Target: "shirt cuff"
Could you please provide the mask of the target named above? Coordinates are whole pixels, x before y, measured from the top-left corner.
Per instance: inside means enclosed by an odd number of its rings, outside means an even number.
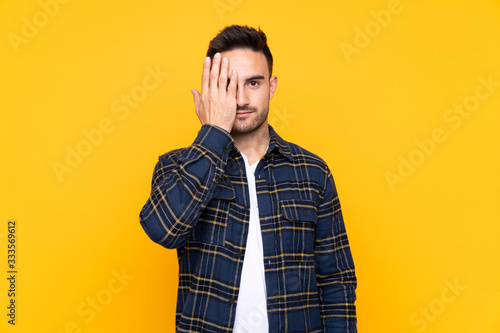
[[[195,145],[199,145],[203,147],[215,155],[220,157],[221,159],[226,160],[229,154],[229,150],[234,146],[234,140],[230,134],[230,133],[218,126],[211,124],[206,124],[201,127],[195,140],[193,143]]]

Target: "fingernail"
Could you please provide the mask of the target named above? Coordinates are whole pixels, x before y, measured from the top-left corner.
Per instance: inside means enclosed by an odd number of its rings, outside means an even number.
[[[228,60],[225,56],[222,60],[222,61],[225,65],[228,61]]]
[[[219,59],[221,56],[221,54],[220,53],[216,53],[215,56],[215,58]]]
[[[204,61],[204,63],[209,63],[210,59],[211,58],[207,56]]]

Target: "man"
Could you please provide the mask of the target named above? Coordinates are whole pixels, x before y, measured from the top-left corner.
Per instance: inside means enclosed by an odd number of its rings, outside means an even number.
[[[202,125],[192,146],[171,151],[161,156],[154,170],[151,194],[140,214],[141,225],[152,240],[167,248],[177,248],[179,268],[179,285],[177,303],[176,332],[356,332],[355,288],[356,282],[354,267],[335,185],[328,166],[321,158],[292,143],[284,141],[268,123],[269,102],[277,88],[277,77],[272,75],[273,60],[264,32],[245,26],[230,26],[225,28],[211,41],[203,66],[201,91],[192,90],[196,113]]]

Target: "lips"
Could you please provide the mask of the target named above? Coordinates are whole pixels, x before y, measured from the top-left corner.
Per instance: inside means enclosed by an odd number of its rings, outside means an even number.
[[[241,112],[236,112],[236,115],[239,116],[244,116],[248,115],[252,113],[252,111],[239,111]]]

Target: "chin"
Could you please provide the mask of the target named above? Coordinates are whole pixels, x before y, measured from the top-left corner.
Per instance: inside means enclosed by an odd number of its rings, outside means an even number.
[[[257,130],[268,123],[265,121],[267,120],[268,112],[264,112],[266,113],[256,115],[257,117],[253,119],[251,116],[245,119],[240,120],[236,119],[232,129],[231,133],[240,134],[245,134],[253,132]]]
[[[250,124],[246,126],[245,125],[239,126],[238,125],[234,126],[231,132],[231,133],[240,134],[245,134],[253,132],[264,126],[264,122],[262,122],[258,124]]]

